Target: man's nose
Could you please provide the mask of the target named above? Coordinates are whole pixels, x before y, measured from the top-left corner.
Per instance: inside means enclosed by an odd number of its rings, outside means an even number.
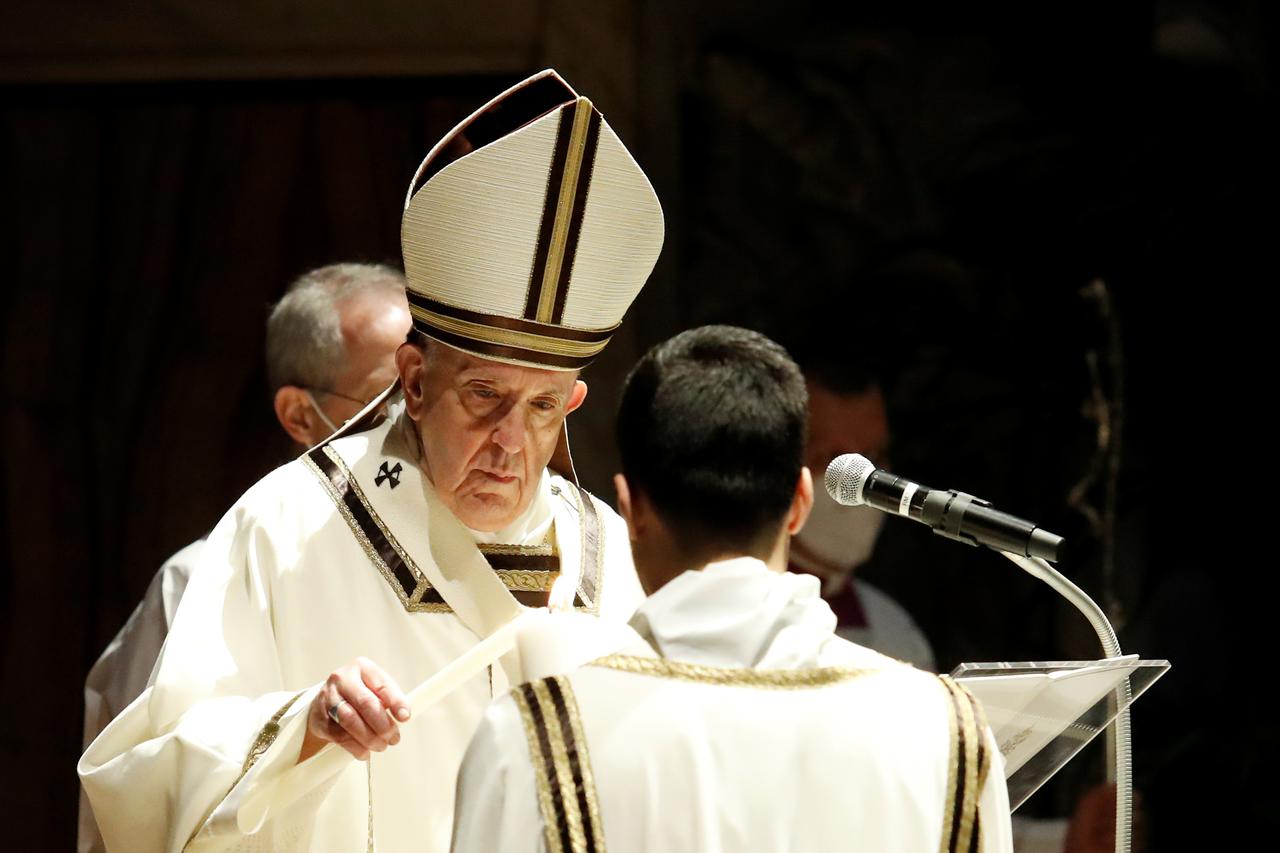
[[[504,412],[493,430],[492,439],[503,451],[509,454],[516,454],[523,449],[526,437],[527,427],[522,409],[519,405],[512,405]]]

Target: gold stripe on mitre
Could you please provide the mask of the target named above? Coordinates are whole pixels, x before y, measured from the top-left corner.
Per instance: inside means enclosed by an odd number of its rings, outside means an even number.
[[[593,107],[589,99],[580,96],[576,103],[564,172],[562,177],[546,265],[542,280],[536,320],[545,323],[552,321],[554,307],[578,187],[584,161],[584,154]]]
[[[598,341],[578,341],[487,325],[453,317],[415,305],[411,305],[411,312],[414,319],[440,331],[463,337],[476,342],[572,358],[591,359],[600,353],[610,341],[608,337]]]
[[[662,243],[662,209],[645,174],[589,99],[580,97],[553,72],[544,72],[507,91],[478,111],[432,150],[412,184],[402,222],[402,246],[414,327],[428,337],[482,358],[546,369],[581,370],[600,354],[652,270]]]

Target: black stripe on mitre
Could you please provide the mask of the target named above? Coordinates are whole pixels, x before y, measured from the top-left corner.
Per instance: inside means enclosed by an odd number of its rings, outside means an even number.
[[[435,145],[420,165],[410,185],[407,198],[411,198],[421,186],[447,166],[470,153],[518,130],[577,98],[577,94],[560,75],[550,68],[518,83],[492,99],[460,123]]]

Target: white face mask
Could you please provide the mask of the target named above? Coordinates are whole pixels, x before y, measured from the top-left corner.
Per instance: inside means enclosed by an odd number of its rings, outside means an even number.
[[[848,507],[840,505],[821,487],[815,490],[814,506],[806,523],[796,538],[801,546],[832,569],[849,570],[856,568],[869,560],[884,520],[884,513],[871,507]]]
[[[323,411],[314,398],[310,391],[305,391],[308,399],[312,407],[329,430],[330,434],[336,432],[338,428],[332,421]]]

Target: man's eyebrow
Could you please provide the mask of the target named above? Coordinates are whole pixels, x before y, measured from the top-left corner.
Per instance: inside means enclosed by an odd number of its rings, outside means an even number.
[[[503,377],[487,372],[486,368],[482,366],[463,369],[456,376],[459,384],[464,384],[475,382],[499,386],[504,384]],[[565,399],[569,392],[561,390],[554,386],[546,386],[530,393],[531,397],[551,396],[559,400]]]
[[[557,386],[549,385],[535,392],[532,396],[538,397],[541,396],[550,396],[559,401],[565,400],[572,396],[573,390],[572,386],[563,389]]]

